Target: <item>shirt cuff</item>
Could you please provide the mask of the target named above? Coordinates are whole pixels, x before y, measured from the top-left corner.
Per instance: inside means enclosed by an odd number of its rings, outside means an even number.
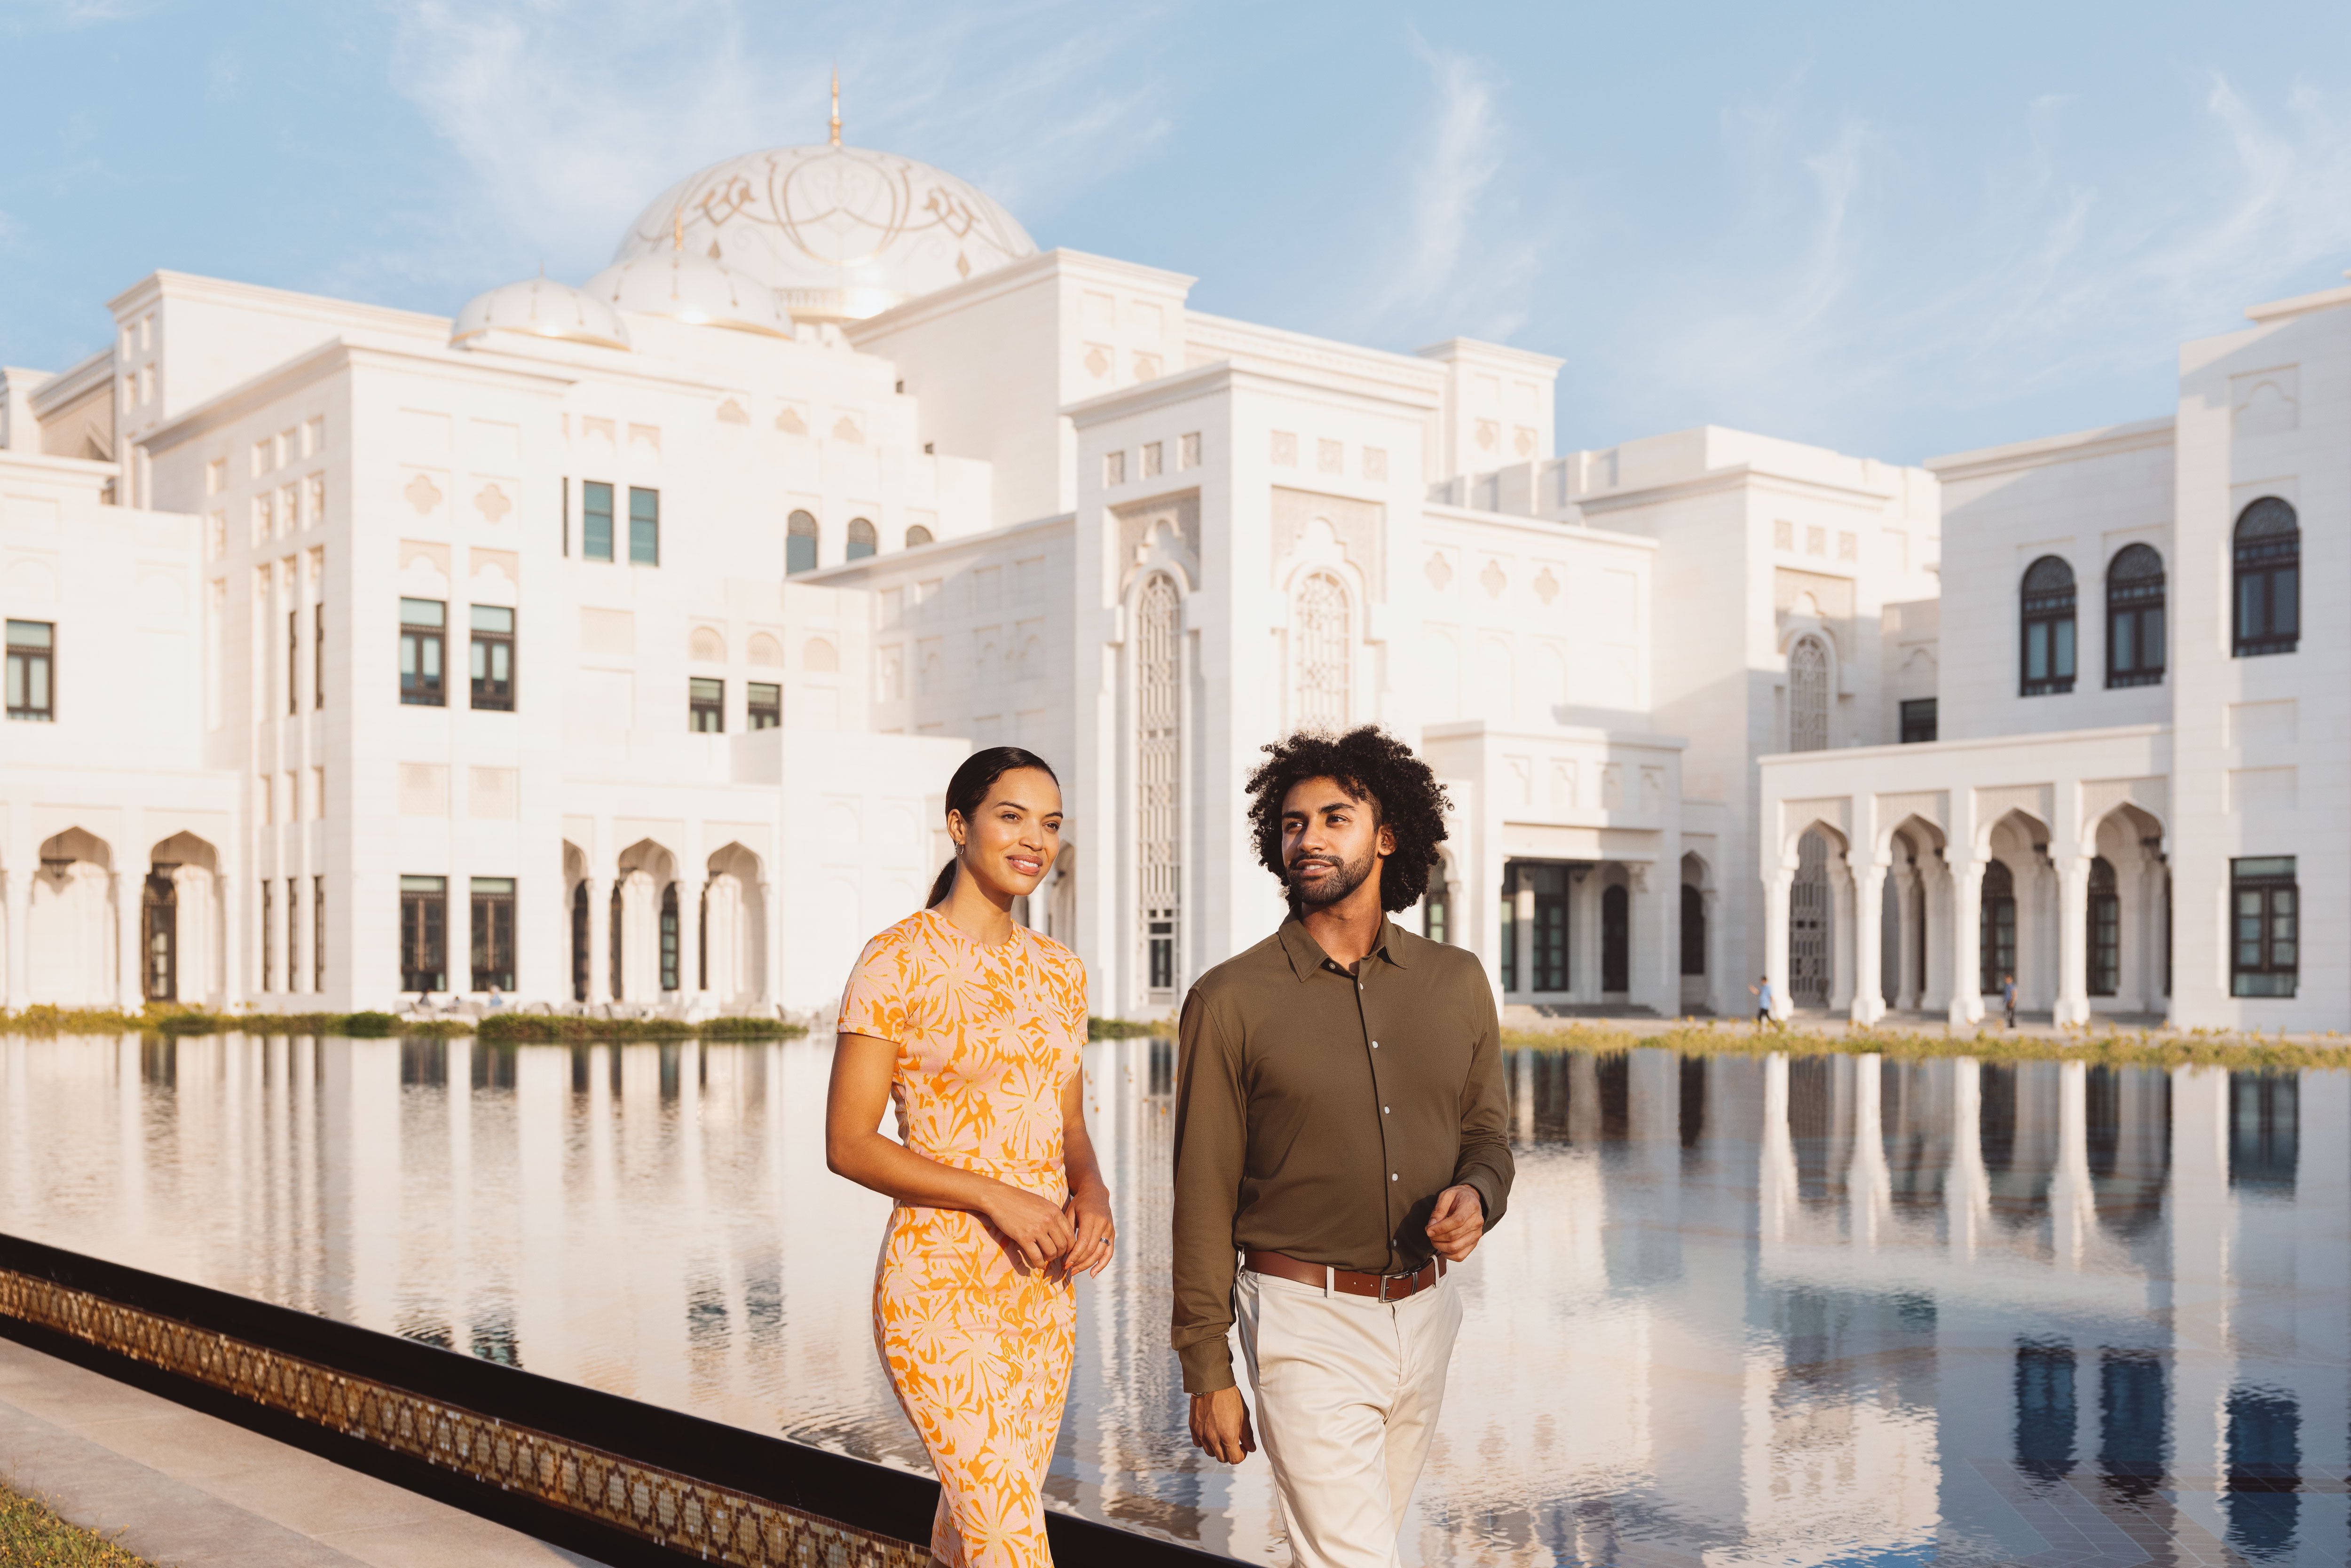
[[[1204,1395],[1235,1385],[1228,1342],[1221,1335],[1183,1348],[1178,1353],[1182,1365],[1184,1391],[1188,1395]]]

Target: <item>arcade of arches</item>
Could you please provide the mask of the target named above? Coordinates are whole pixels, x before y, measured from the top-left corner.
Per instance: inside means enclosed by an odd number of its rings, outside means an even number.
[[[1993,821],[1978,862],[1956,868],[1941,830],[1915,816],[1892,829],[1874,860],[1855,854],[1834,828],[1816,821],[1799,831],[1771,890],[1771,972],[1787,977],[1783,1009],[1838,1010],[1866,1023],[1890,1011],[1945,1015],[1957,1023],[2001,1013],[2011,982],[2018,1011],[2075,1023],[2094,1014],[2153,1017],[2164,1012],[2170,991],[2171,884],[2159,821],[2128,804],[2105,814],[2092,835],[2095,853],[2053,859],[2048,825],[2020,810]]]
[[[191,831],[178,831],[152,841],[135,861],[101,836],[77,826],[55,833],[40,843],[33,866],[0,865],[0,887],[5,887],[6,1004],[15,1009],[38,1004],[135,1009],[148,1000],[216,1006],[226,991],[227,952],[221,934],[233,928],[235,913],[214,844]]]

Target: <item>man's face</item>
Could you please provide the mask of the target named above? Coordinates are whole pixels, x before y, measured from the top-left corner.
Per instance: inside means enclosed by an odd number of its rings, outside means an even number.
[[[1281,821],[1282,855],[1288,885],[1305,908],[1324,908],[1347,897],[1369,881],[1376,891],[1381,860],[1394,850],[1393,831],[1378,822],[1374,804],[1353,797],[1336,779],[1317,777],[1293,785],[1284,798]]]

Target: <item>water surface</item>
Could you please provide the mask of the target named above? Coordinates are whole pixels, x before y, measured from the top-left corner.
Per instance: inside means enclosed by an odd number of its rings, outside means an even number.
[[[1518,1051],[1508,1060],[1519,1177],[1509,1215],[1458,1279],[1468,1308],[1442,1427],[1405,1542],[1415,1563],[2321,1563],[2351,1562],[2351,1077],[1849,1058],[1688,1058],[1646,1050],[1613,1057]],[[886,1204],[823,1169],[820,1123],[830,1042],[549,1047],[227,1036],[169,1040],[0,1038],[0,1228],[44,1241],[890,1463],[924,1466],[872,1351],[868,1293]],[[1081,1286],[1079,1367],[1048,1490],[1057,1505],[1262,1562],[1284,1560],[1264,1459],[1228,1471],[1193,1454],[1166,1330],[1170,1047],[1141,1039],[1088,1047],[1089,1114],[1113,1184],[1124,1248],[1110,1272]]]

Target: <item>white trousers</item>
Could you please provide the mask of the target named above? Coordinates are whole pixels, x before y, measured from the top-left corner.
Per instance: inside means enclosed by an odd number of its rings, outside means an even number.
[[[1449,1277],[1431,1290],[1387,1305],[1243,1270],[1238,1275],[1234,1297],[1240,1343],[1256,1398],[1256,1429],[1270,1459],[1295,1568],[1395,1568],[1406,1507],[1433,1439],[1462,1309],[1457,1286]]]

